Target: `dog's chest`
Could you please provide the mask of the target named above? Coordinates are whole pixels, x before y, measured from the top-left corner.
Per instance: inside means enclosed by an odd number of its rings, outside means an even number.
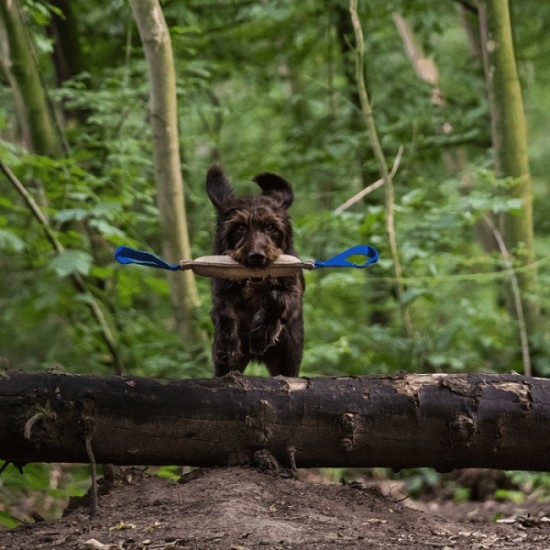
[[[245,281],[241,294],[241,307],[250,310],[257,310],[261,307],[270,291],[272,291],[274,287],[272,282],[268,279],[255,280],[251,279]]]

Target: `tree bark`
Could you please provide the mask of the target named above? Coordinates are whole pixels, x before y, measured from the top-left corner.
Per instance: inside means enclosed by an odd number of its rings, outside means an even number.
[[[499,177],[514,179],[514,186],[509,190],[512,197],[522,199],[521,213],[508,213],[503,217],[502,232],[506,244],[520,266],[529,266],[535,263],[533,217],[533,202],[531,178],[529,171],[527,130],[520,82],[516,64],[508,0],[480,0],[479,5],[481,44],[490,112],[495,171]],[[531,335],[538,330],[540,325],[540,310],[536,296],[537,278],[536,268],[531,268],[517,274],[522,293],[528,331]]]
[[[50,108],[33,51],[33,46],[21,15],[21,8],[17,0],[9,2],[2,0],[0,4],[0,62],[13,91],[16,110],[21,128],[22,140],[27,148],[34,153],[54,157],[61,153],[61,147],[54,120]]]
[[[405,289],[402,281],[403,275],[395,227],[395,206],[393,176],[388,167],[379,137],[372,107],[366,85],[364,73],[365,67],[365,42],[361,23],[358,12],[358,0],[350,0],[349,9],[356,42],[355,58],[356,62],[356,78],[362,113],[368,133],[372,151],[381,177],[384,181],[385,195],[385,206],[386,228],[391,254],[395,279],[394,287],[406,335],[410,338],[414,338],[415,334],[409,310],[403,299]]]
[[[130,0],[133,15],[138,27],[149,69],[151,122],[153,131],[153,148],[157,194],[157,202],[159,209],[163,255],[174,262],[184,259],[191,259],[191,255],[184,195],[184,184],[181,169],[177,116],[176,83],[172,47],[169,32],[158,0]],[[189,271],[167,274],[169,280],[171,301],[178,331],[184,341],[189,341],[198,331],[194,329],[193,313],[199,302],[198,294],[193,273]]]
[[[87,445],[98,463],[131,464],[179,464],[205,466],[255,463],[259,456],[271,456],[289,467],[433,467],[441,471],[469,467],[533,470],[550,470],[550,381],[517,375],[445,374],[420,375],[404,374],[389,376],[346,378],[259,378],[230,375],[222,378],[172,381],[125,377],[100,377],[51,374],[10,373],[0,380],[0,458],[21,465],[30,461],[53,462],[88,462]]]
[[[80,44],[78,38],[78,20],[74,11],[74,4],[69,0],[52,0],[51,3],[60,13],[53,13],[49,24],[47,30],[53,41],[53,59],[57,85],[60,86],[67,80],[81,73],[84,69]]]

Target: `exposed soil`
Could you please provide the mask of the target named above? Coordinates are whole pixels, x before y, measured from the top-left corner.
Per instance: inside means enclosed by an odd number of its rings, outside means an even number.
[[[105,550],[126,549],[174,550],[184,548],[205,550],[294,549],[424,549],[474,550],[515,548],[550,549],[550,524],[542,517],[544,509],[537,510],[538,517],[518,517],[524,510],[501,508],[500,512],[511,518],[508,523],[495,524],[491,521],[499,505],[478,504],[477,512],[472,515],[473,505],[435,505],[433,501],[420,510],[398,501],[403,495],[381,494],[379,489],[367,488],[362,484],[340,485],[317,484],[242,468],[218,468],[195,471],[183,477],[178,483],[152,476],[128,475],[101,497],[97,514],[90,516],[86,507],[77,507],[60,520],[39,522],[9,531],[0,531],[0,550],[79,549]]]

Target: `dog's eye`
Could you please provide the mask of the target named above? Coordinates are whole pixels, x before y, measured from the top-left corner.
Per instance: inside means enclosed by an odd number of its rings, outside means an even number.
[[[234,229],[235,233],[239,234],[240,235],[244,234],[246,230],[246,225],[244,224],[237,224]]]
[[[277,230],[276,226],[273,224],[268,224],[265,229],[267,233],[275,233]]]

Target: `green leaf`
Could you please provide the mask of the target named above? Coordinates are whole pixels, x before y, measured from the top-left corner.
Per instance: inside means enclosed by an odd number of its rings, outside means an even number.
[[[495,490],[495,499],[500,500],[507,500],[511,501],[516,504],[522,504],[526,499],[526,495],[522,491],[514,490],[500,489]]]
[[[0,230],[0,250],[9,250],[19,252],[23,250],[25,246],[24,241],[11,232],[7,230]]]
[[[89,212],[87,210],[78,208],[71,209],[60,210],[55,214],[54,219],[61,223],[65,223],[71,221],[80,221],[85,219],[89,216]]]
[[[105,218],[111,220],[115,219],[115,217],[119,215],[122,210],[122,205],[112,201],[105,201],[97,204],[93,207],[92,212],[94,217],[99,218]]]
[[[4,525],[6,527],[11,529],[20,525],[20,521],[19,523],[14,517],[7,513],[2,511],[0,511],[0,525]]]
[[[414,288],[414,287],[406,290],[402,295],[402,304],[408,304],[412,302],[419,297],[429,295],[428,290],[421,288]]]
[[[98,230],[102,234],[106,236],[110,236],[115,237],[122,238],[126,237],[125,233],[119,229],[110,224],[104,220],[97,219],[90,222],[90,226]]]
[[[182,477],[181,470],[181,466],[160,466],[155,473],[159,477],[171,480],[172,481],[178,481]]]
[[[59,277],[65,277],[71,274],[78,273],[85,275],[89,273],[93,262],[93,258],[89,253],[79,250],[73,250],[67,249],[57,255],[54,259],[50,261],[49,266],[52,270],[56,272]]]

